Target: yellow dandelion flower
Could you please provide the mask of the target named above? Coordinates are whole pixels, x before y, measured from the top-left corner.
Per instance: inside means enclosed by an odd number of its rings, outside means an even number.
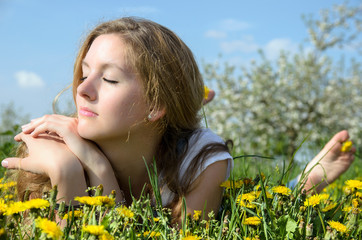
[[[5,234],[5,229],[4,228],[0,228],[0,236],[4,234]]]
[[[330,225],[330,227],[342,233],[348,232],[347,231],[347,227],[341,223],[337,221],[331,221],[333,220],[329,221],[328,220],[328,224]]]
[[[149,232],[151,231],[147,231],[142,234],[144,235],[142,236],[151,238],[154,237],[158,237],[162,234],[159,232],[153,231]]]
[[[288,196],[290,195],[292,191],[288,187],[284,186],[276,186],[271,189],[274,193],[275,193],[283,195]]]
[[[46,234],[48,238],[55,239],[59,239],[62,235],[63,234],[60,228],[57,224],[58,223],[49,220],[45,218],[40,218],[40,217],[35,220],[35,224],[37,228],[39,228],[42,232]]]
[[[8,206],[4,201],[3,199],[0,199],[0,213],[5,213],[7,208],[8,208]]]
[[[8,194],[4,196],[3,199],[8,200],[10,200],[14,198],[14,195],[12,194]]]
[[[18,182],[13,181],[2,183],[0,185],[0,189],[4,190],[2,191],[7,191],[9,188],[14,187],[18,184],[16,183]]]
[[[345,180],[346,188],[352,191],[353,191],[357,189],[362,189],[362,182],[358,180],[347,180],[346,182]]]
[[[345,141],[342,146],[341,148],[341,152],[349,152],[351,149],[353,144],[352,141]]]
[[[356,192],[355,195],[357,198],[362,198],[362,192]]]
[[[79,218],[83,216],[83,211],[77,210],[73,210],[75,211],[71,211],[67,213],[63,216],[63,219],[72,219],[73,217],[75,218]]]
[[[321,193],[323,194],[319,194],[321,201],[328,200],[330,196],[330,195],[326,193]]]
[[[354,208],[358,208],[359,205],[358,200],[359,199],[354,199],[356,198],[352,199],[352,204]]]
[[[199,220],[201,215],[201,211],[197,210],[194,210],[193,219],[197,221]]]
[[[19,213],[25,211],[29,209],[43,209],[49,207],[50,203],[46,200],[42,199],[34,199],[27,201],[23,202],[19,201],[20,202],[13,202],[6,206],[6,209],[1,209],[0,207],[0,211],[2,210],[6,210],[2,212],[4,212],[4,215],[11,215]]]
[[[104,205],[108,207],[111,207],[115,205],[115,201],[114,198],[111,198],[107,196],[98,196],[92,197],[88,196],[85,196],[81,197],[75,197],[74,200],[79,202],[83,204],[94,206],[100,206]]]
[[[198,240],[203,238],[196,236],[198,235],[191,235],[187,236],[181,239],[186,240]]]
[[[125,206],[122,206],[116,209],[119,214],[123,217],[128,218],[132,218],[134,217],[134,213],[129,209]]]
[[[251,203],[256,199],[256,193],[254,192],[250,192],[252,193],[245,193],[241,195],[238,196],[236,202],[237,203],[242,207],[251,208],[256,208],[256,205]]]
[[[244,240],[259,240],[259,238],[251,237],[244,237]]]
[[[83,232],[86,232],[96,236],[100,236],[106,233],[106,230],[105,230],[103,225],[86,225],[88,226],[83,226],[82,229]]]
[[[27,209],[44,209],[50,206],[50,205],[49,201],[48,201],[44,199],[36,198],[38,199],[34,199],[24,202],[24,206],[25,205]]]
[[[331,211],[330,210],[335,208],[337,205],[337,203],[333,203],[331,204],[330,204],[325,207],[320,211],[325,212]]]
[[[101,240],[114,240],[114,237],[110,234],[107,232],[106,232],[98,238]]]
[[[261,222],[261,217],[254,216],[252,217],[247,218],[242,222],[246,225],[255,225],[255,226],[260,224]]]
[[[346,206],[341,210],[344,212],[350,212],[352,209],[352,207],[350,206]]]
[[[319,204],[320,204],[321,198],[319,194],[314,194],[316,195],[313,195],[307,198],[304,203],[304,206],[309,207],[307,206],[312,206],[314,207]]]
[[[208,99],[208,97],[210,90],[207,86],[204,86],[204,99]]]
[[[273,197],[272,193],[271,195],[267,190],[266,193],[267,198],[272,199]],[[256,198],[260,198],[259,197],[262,192],[263,191],[256,191],[255,194],[256,194]]]
[[[256,193],[254,192],[249,192],[251,193],[242,194],[241,199],[244,200],[251,202],[255,200],[256,198]]]
[[[221,184],[220,186],[227,189],[234,189],[241,188],[243,185],[243,180],[233,181],[228,180],[222,183]]]
[[[153,217],[154,222],[159,222],[160,220],[160,218],[159,217],[155,217],[154,219]]]
[[[28,209],[26,205],[22,202],[21,201],[17,202],[13,202],[6,206],[4,213],[4,215],[10,215],[17,214],[21,212],[26,211]]]

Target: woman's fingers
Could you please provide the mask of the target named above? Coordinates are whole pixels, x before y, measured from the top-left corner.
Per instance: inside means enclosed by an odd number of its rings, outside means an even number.
[[[2,160],[1,164],[3,168],[4,167],[8,169],[16,169],[28,171],[35,173],[39,173],[39,174],[43,173],[43,170],[31,162],[31,160],[26,157],[27,158],[18,158],[15,157],[11,158],[7,158],[3,160]]]
[[[2,159],[1,165],[6,168],[11,169],[21,169],[21,162],[22,158],[7,158],[3,160]]]
[[[43,117],[31,120],[31,122],[27,124],[22,126],[22,132],[26,134],[31,134],[31,136],[36,137],[43,133],[49,134],[50,133],[55,133],[61,137],[65,137],[68,133],[75,130],[75,126],[76,119],[74,118],[68,117],[61,115],[57,115],[53,114],[55,115],[44,115]],[[18,137],[13,138],[18,141],[20,141]]]

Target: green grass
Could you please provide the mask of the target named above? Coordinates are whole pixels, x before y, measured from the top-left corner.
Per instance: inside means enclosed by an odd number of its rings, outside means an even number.
[[[85,201],[77,211],[80,216],[68,217],[66,225],[63,229],[52,228],[52,223],[55,223],[55,213],[56,189],[44,197],[46,204],[26,202],[22,203],[14,203],[15,187],[7,184],[5,178],[0,184],[0,239],[52,239],[56,239],[56,234],[61,234],[61,239],[324,239],[362,239],[362,221],[361,216],[362,194],[361,189],[344,189],[346,185],[346,180],[354,179],[360,182],[361,178],[362,160],[357,157],[349,170],[323,192],[330,195],[319,195],[319,202],[313,206],[305,206],[308,196],[295,189],[289,194],[284,195],[273,191],[273,187],[285,184],[299,173],[304,166],[295,163],[288,174],[285,174],[289,161],[276,160],[254,156],[245,156],[235,159],[235,166],[232,176],[233,181],[228,182],[230,187],[226,187],[220,212],[201,216],[197,213],[185,216],[181,225],[172,225],[171,210],[162,208],[160,204],[152,205],[149,196],[143,195],[138,199],[134,199],[130,207],[118,206],[113,203],[114,196],[108,196],[98,203],[92,203]],[[0,147],[0,153],[3,157],[13,154],[14,142],[5,140]],[[159,193],[157,187],[157,176],[150,174],[156,197]],[[61,206],[58,212],[60,216],[71,215],[71,209],[67,209]],[[102,196],[102,189],[99,185],[96,198]],[[51,220],[40,225],[39,218]],[[326,207],[332,207],[328,211],[324,211]],[[339,228],[336,222],[344,225]]]

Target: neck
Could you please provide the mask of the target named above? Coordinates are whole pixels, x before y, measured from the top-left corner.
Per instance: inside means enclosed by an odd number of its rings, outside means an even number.
[[[124,139],[110,139],[110,140],[97,143],[100,148],[110,162],[116,174],[120,189],[124,191],[127,201],[130,202],[131,194],[138,199],[145,184],[149,182],[149,179],[146,166],[150,166],[154,159],[159,144],[161,140],[162,136],[156,129],[148,132],[132,133]]]

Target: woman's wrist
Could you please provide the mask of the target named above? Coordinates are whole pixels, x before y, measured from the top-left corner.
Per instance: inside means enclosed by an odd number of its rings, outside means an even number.
[[[51,185],[53,186],[57,185],[58,192],[57,199],[59,201],[64,201],[67,203],[74,201],[74,197],[87,195],[86,191],[88,187],[87,186],[85,178],[84,171],[81,165],[78,160],[74,160],[73,164],[69,164],[69,161],[66,161],[65,165],[56,167],[55,166],[53,171],[49,171],[49,177],[51,181]]]

